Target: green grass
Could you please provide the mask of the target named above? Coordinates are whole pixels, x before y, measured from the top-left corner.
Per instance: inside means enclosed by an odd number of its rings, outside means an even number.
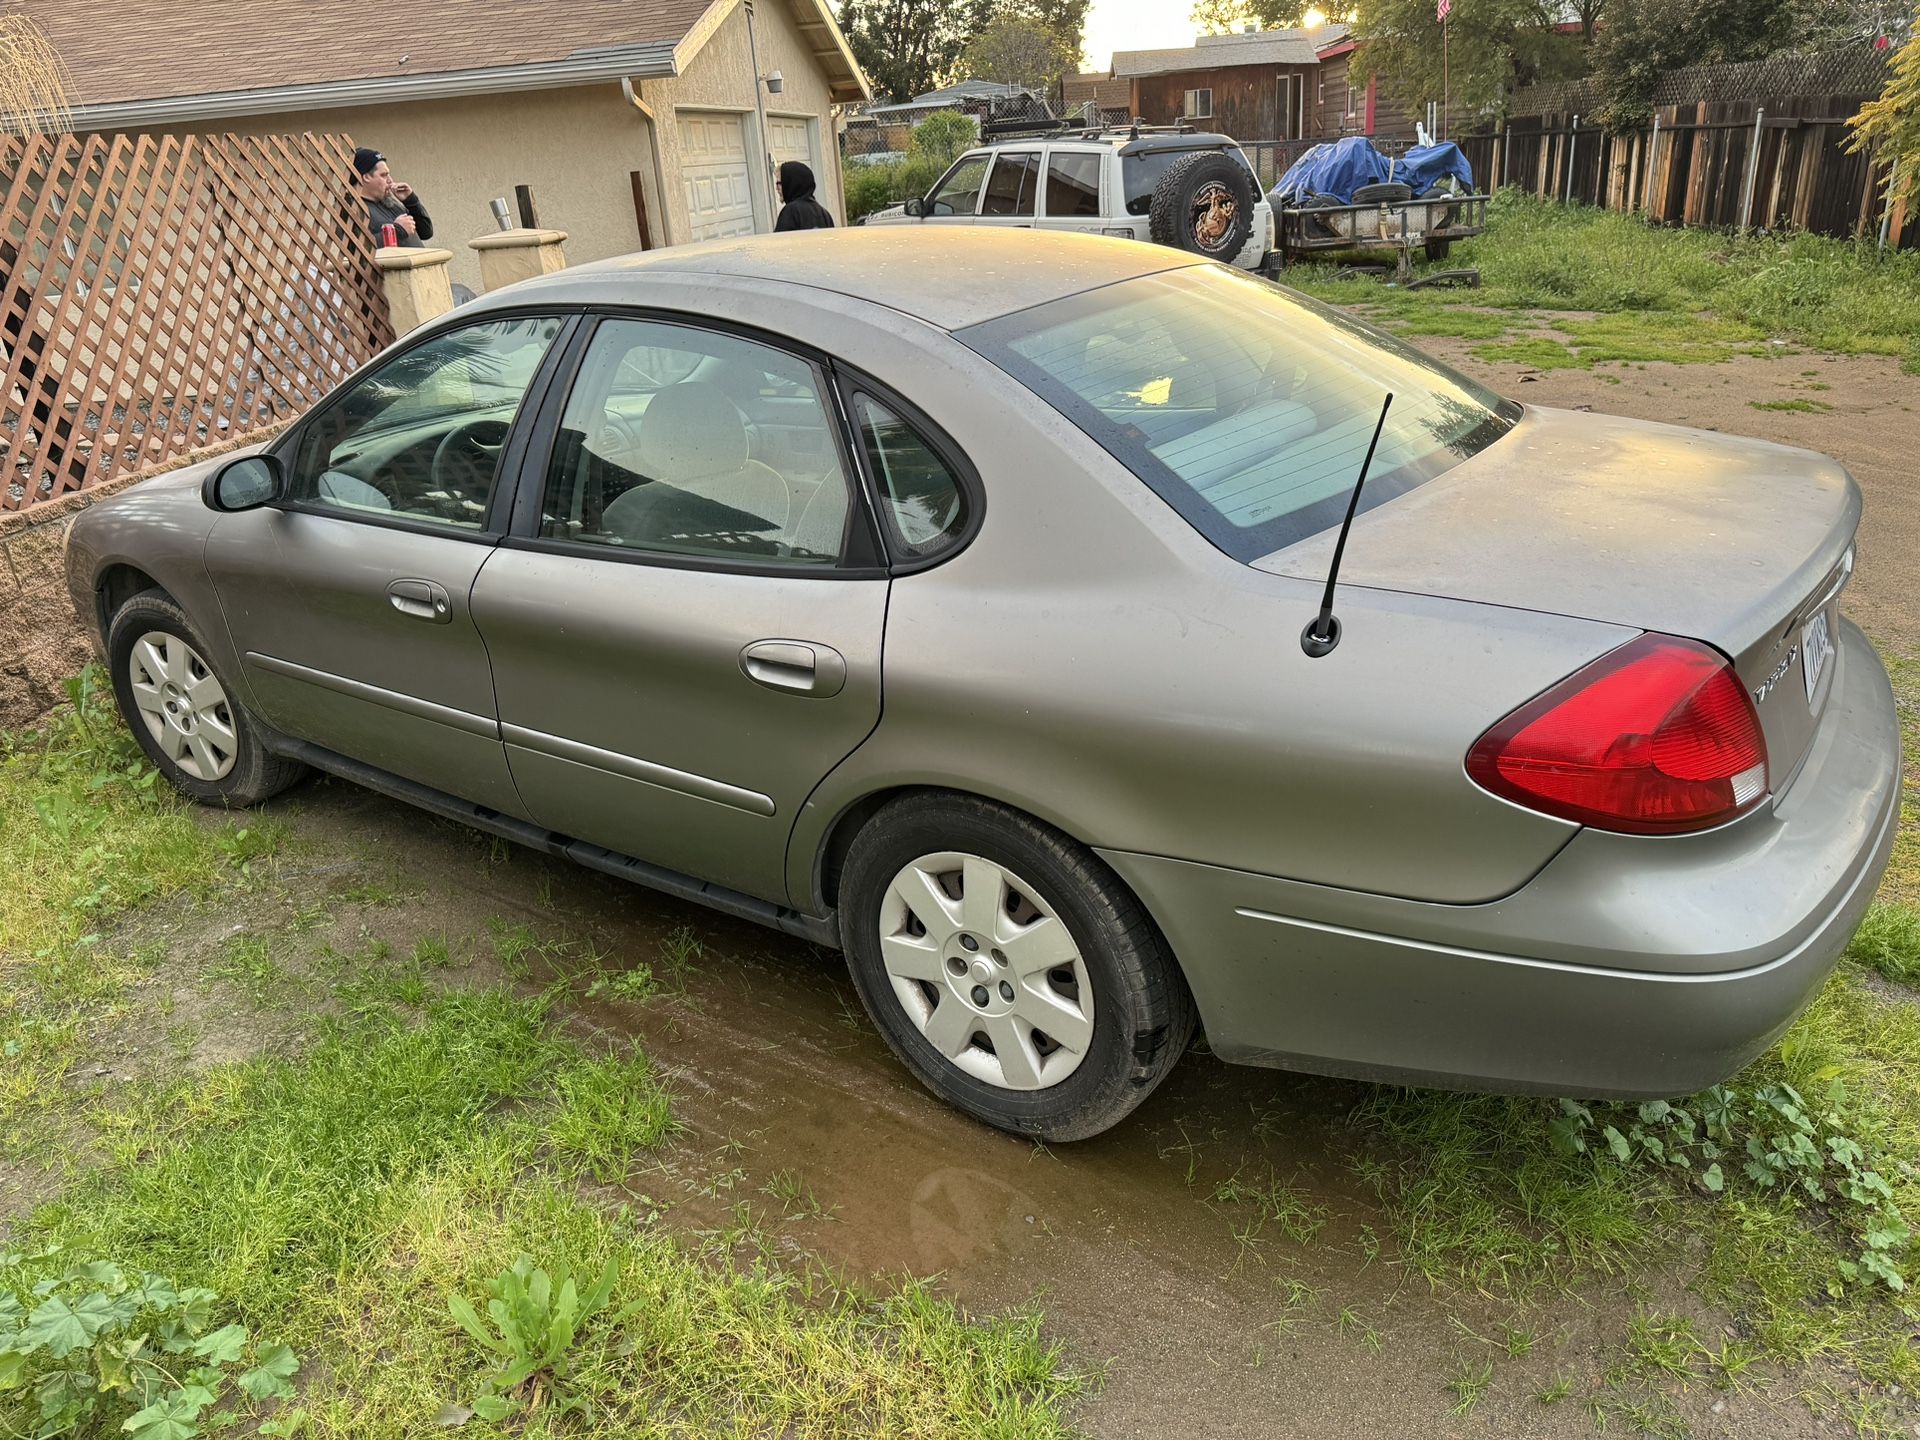
[[[1748,401],[1750,407],[1765,411],[1812,413],[1830,413],[1834,408],[1831,404],[1817,400],[1795,397],[1765,401]]]
[[[1896,982],[1911,986],[1920,986],[1920,911],[1909,905],[1889,901],[1874,904],[1848,946],[1848,958]]]
[[[168,799],[91,690],[43,736],[6,741],[0,795],[9,858],[34,861],[7,900],[8,949],[0,987],[0,1157],[43,1165],[58,1191],[9,1227],[7,1250],[51,1247],[218,1291],[220,1316],[288,1340],[300,1355],[299,1434],[369,1440],[440,1433],[440,1418],[482,1393],[491,1358],[453,1321],[448,1300],[477,1294],[521,1256],[585,1277],[618,1262],[613,1303],[575,1341],[568,1382],[588,1412],[518,1414],[500,1431],[472,1418],[467,1433],[560,1434],[1057,1437],[1068,1433],[1067,1409],[1093,1382],[1044,1337],[1035,1309],[974,1318],[912,1280],[864,1287],[787,1256],[745,1208],[704,1242],[669,1231],[657,1203],[625,1185],[635,1167],[655,1164],[676,1134],[667,1093],[640,1051],[591,1052],[562,1028],[552,1009],[570,990],[569,965],[599,974],[600,956],[519,926],[493,925],[492,952],[509,973],[549,963],[562,977],[542,995],[470,983],[452,959],[472,942],[431,935],[402,949],[366,932],[352,951],[291,952],[322,919],[298,908],[281,929],[229,937],[199,967],[220,1016],[254,1011],[234,1032],[263,1031],[267,1054],[192,1072],[193,1036],[133,1008],[138,985],[169,959],[161,946],[119,951],[113,938],[119,911],[185,890],[214,906],[272,882],[252,864],[275,832],[207,822]],[[152,1077],[76,1086],[69,1074],[85,1040],[131,1040],[157,1058]],[[785,1171],[767,1189],[792,1216],[823,1214],[809,1187]],[[0,1434],[31,1432],[33,1393],[0,1391]],[[680,980],[701,951],[690,932],[664,945],[659,970]],[[211,1433],[252,1434],[266,1414],[243,1405]],[[375,906],[398,898],[385,890],[359,898]]]
[[[1574,340],[1522,335],[1511,351],[1492,345],[1475,352],[1484,358],[1549,368],[1624,362],[1709,362],[1757,349],[1756,343],[1775,338],[1829,352],[1900,354],[1912,373],[1920,373],[1920,256],[1910,251],[1881,256],[1874,247],[1808,235],[1735,237],[1721,232],[1654,227],[1636,217],[1583,206],[1562,206],[1508,189],[1493,199],[1487,234],[1456,247],[1446,266],[1479,268],[1484,282],[1480,290],[1394,290],[1368,279],[1330,280],[1314,266],[1295,267],[1287,282],[1334,303],[1361,306],[1402,333],[1493,340],[1532,321],[1530,312],[1593,311],[1594,319],[1565,323]],[[1591,325],[1582,342],[1575,327]],[[1696,316],[1712,322],[1702,331]]]

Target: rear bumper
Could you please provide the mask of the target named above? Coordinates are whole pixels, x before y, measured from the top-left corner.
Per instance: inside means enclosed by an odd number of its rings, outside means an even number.
[[[1824,981],[1871,900],[1894,841],[1901,787],[1898,726],[1889,680],[1865,636],[1843,621],[1832,692],[1812,750],[1790,789],[1762,811],[1702,836],[1647,838],[1582,831],[1526,886],[1502,900],[1472,907],[1409,902],[1132,853],[1101,852],[1155,915],[1187,974],[1213,1050],[1226,1060],[1360,1078],[1508,1091],[1644,1098],[1686,1094],[1725,1078],[1765,1049],[1796,1017]]]

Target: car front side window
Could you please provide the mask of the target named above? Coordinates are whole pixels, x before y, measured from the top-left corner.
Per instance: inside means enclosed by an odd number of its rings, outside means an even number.
[[[850,488],[817,368],[798,356],[740,336],[639,319],[609,319],[597,329],[568,397],[548,472],[539,527],[540,536],[633,552],[727,560],[758,567],[830,567],[841,561],[852,513]]]
[[[478,532],[484,525],[504,445],[524,396],[563,320],[543,315],[486,321],[447,332],[404,352],[360,380],[307,424],[297,443],[290,466],[288,497],[303,506],[361,517],[390,517]]]
[[[927,202],[926,213],[931,216],[973,215],[977,213],[979,196],[991,156],[985,153],[964,155],[936,187]]]

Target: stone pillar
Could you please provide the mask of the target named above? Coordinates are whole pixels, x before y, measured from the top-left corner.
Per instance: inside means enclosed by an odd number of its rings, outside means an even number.
[[[566,264],[563,247],[568,232],[549,229],[518,228],[480,236],[468,243],[478,256],[484,291],[490,292],[519,281],[564,269]]]
[[[420,247],[381,247],[375,253],[396,336],[403,335],[422,324],[451,310],[454,306],[448,269],[453,253],[444,249]]]

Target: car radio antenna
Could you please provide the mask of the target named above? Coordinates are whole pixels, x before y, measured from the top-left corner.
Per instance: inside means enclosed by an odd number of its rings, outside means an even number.
[[[1300,642],[1304,653],[1313,659],[1325,656],[1338,646],[1342,632],[1341,622],[1333,613],[1334,593],[1348,535],[1357,513],[1358,502],[1394,396],[1389,391],[1385,397],[1378,421],[1351,494],[1346,514],[1336,544],[1319,613],[1301,632]]]

